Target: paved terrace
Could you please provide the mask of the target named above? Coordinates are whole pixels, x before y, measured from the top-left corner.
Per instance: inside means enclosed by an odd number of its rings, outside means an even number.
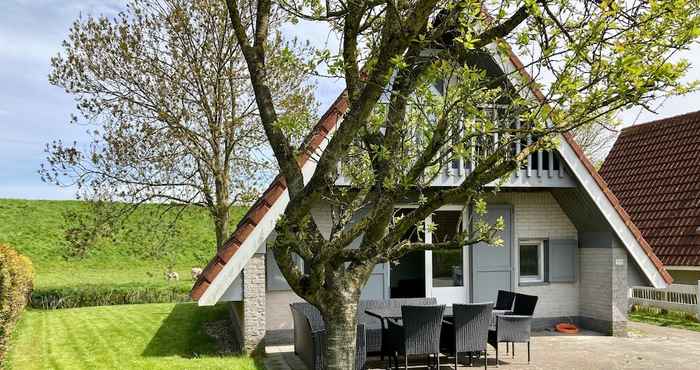
[[[501,355],[499,369],[679,369],[700,369],[700,332],[654,326],[646,324],[629,322],[629,337],[623,338],[600,336],[589,331],[575,336],[554,335],[547,332],[539,333],[531,340],[532,362],[528,366],[525,344],[516,345],[516,356],[512,358],[505,354],[505,345],[498,349]],[[266,366],[268,370],[306,370],[305,365],[293,354],[293,346],[267,346]],[[442,357],[441,362],[441,370],[453,369],[453,359]],[[376,358],[370,358],[370,369],[383,369],[384,365]],[[489,368],[495,367],[495,351],[489,346]],[[483,361],[475,362],[472,367],[461,365],[459,369],[483,369]],[[409,363],[411,369],[426,369],[426,366],[414,361]]]

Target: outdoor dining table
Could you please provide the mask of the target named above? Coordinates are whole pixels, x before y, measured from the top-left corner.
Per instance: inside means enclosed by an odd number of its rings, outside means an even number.
[[[401,306],[393,306],[391,307],[369,308],[364,311],[369,315],[380,319],[382,326],[382,332],[383,336],[382,341],[382,347],[387,343],[385,336],[388,334],[388,320],[397,320],[402,319],[402,311]],[[490,325],[490,330],[495,330],[496,316],[504,314],[509,311],[497,310],[492,311],[492,319]],[[453,306],[445,306],[443,313],[443,318],[448,319],[454,319]],[[386,353],[386,348],[382,348],[382,356]]]
[[[385,325],[386,321],[390,319],[395,320],[402,319],[402,313],[401,306],[393,306],[395,307],[369,308],[365,312],[369,315],[377,318],[381,320],[383,329],[388,329]],[[443,318],[450,319],[454,318],[453,310],[453,306],[445,306],[443,313]],[[492,313],[493,317],[491,322],[491,326],[495,326],[495,320],[496,316],[504,314],[509,311],[498,310],[494,310]]]

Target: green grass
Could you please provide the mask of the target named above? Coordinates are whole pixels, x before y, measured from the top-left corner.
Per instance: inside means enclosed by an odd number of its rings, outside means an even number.
[[[691,330],[700,332],[700,323],[693,315],[680,312],[672,312],[657,310],[642,308],[636,308],[629,313],[629,320],[661,326]]]
[[[216,341],[204,332],[203,323],[227,318],[226,306],[202,307],[189,303],[184,304],[152,304],[96,307],[58,310],[29,310],[24,313],[13,335],[7,361],[7,369],[94,369],[98,368],[129,369],[262,369],[250,357],[223,356],[217,353]]]
[[[206,211],[198,208],[186,208],[175,228],[169,229],[158,222],[163,219],[157,213],[163,209],[162,205],[145,205],[134,214],[108,237],[100,238],[83,258],[67,257],[68,245],[65,239],[65,229],[74,225],[63,216],[70,211],[83,215],[90,215],[92,211],[83,201],[45,201],[0,199],[0,243],[9,245],[31,258],[36,271],[35,292],[41,294],[79,287],[116,288],[142,287],[173,289],[186,294],[192,284],[190,273],[191,267],[203,267],[215,252],[215,240],[212,223]],[[180,282],[168,282],[165,278],[165,272],[171,265],[180,275]],[[246,210],[242,206],[232,209],[231,223],[232,229]]]

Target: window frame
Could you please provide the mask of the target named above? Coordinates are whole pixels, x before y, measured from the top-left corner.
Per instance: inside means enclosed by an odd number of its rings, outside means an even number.
[[[545,282],[545,246],[544,239],[523,239],[518,242],[518,281],[520,284],[543,283]],[[537,246],[538,256],[538,275],[522,275],[521,270],[521,250],[523,246]]]

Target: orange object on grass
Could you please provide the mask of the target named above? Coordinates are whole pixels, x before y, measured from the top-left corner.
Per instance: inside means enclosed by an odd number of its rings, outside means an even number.
[[[575,334],[579,332],[579,330],[577,326],[573,324],[567,323],[560,323],[555,326],[556,331],[563,333],[570,334]]]

